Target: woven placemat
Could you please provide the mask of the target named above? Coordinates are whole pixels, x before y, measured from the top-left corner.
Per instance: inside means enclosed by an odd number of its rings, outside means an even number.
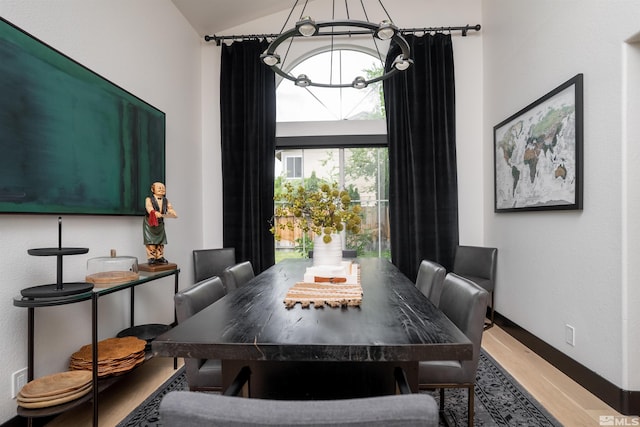
[[[92,380],[92,373],[84,371],[66,371],[40,377],[27,383],[20,391],[20,396],[26,398],[38,398],[58,396],[68,392],[74,392],[90,384]]]
[[[292,308],[299,302],[304,309],[313,304],[316,309],[327,305],[331,307],[352,306],[358,306],[362,303],[363,291],[360,284],[346,284],[298,282],[292,287],[288,291],[283,302],[287,308]]]
[[[103,377],[111,375],[118,375],[129,371],[144,362],[146,341],[130,336],[124,337],[108,338],[97,343],[98,351],[97,366],[98,376]],[[91,371],[93,367],[92,349],[92,345],[88,344],[72,354],[70,358],[69,368],[72,370],[86,370]]]

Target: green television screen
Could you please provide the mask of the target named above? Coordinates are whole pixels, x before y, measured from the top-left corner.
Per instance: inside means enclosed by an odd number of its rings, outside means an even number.
[[[1,18],[0,19],[0,213],[60,213],[102,215],[144,215],[144,200],[152,183],[165,180],[165,114],[159,110]]]

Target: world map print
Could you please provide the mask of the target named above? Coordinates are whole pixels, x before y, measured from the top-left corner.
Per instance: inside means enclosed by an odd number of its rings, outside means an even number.
[[[572,205],[576,203],[576,127],[575,88],[570,86],[543,102],[494,128],[495,148],[495,184],[496,210],[524,208],[542,208],[552,206]]]

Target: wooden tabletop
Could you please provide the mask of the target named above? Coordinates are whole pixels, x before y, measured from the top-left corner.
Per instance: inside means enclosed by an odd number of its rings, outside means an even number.
[[[357,259],[360,265],[363,296],[361,307],[320,308],[295,306],[287,309],[283,301],[288,289],[296,283],[302,281],[305,270],[312,262],[308,260],[284,260],[259,275],[245,286],[236,290],[152,341],[152,352],[158,356],[206,358],[227,360],[376,362],[434,360],[468,360],[472,358],[472,344],[462,332],[436,307],[395,266],[385,259]]]

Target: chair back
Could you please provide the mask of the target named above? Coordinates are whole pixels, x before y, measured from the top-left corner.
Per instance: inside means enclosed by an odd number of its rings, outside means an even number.
[[[453,273],[449,273],[445,276],[439,307],[445,314],[469,339],[473,345],[473,358],[469,361],[462,361],[461,363],[465,376],[471,376],[471,383],[475,377],[479,359],[484,322],[489,295],[487,291],[470,280]]]
[[[228,293],[245,285],[249,281],[255,277],[254,271],[250,261],[245,261],[226,268],[222,274],[222,279]]]
[[[180,291],[174,295],[174,300],[178,324],[215,302],[227,293],[220,278],[216,276],[199,282],[186,289]]]
[[[440,298],[446,273],[446,269],[441,265],[432,261],[424,260],[420,264],[416,280],[416,287],[429,299],[437,306],[439,305]]]
[[[177,426],[205,427],[216,425],[231,427],[304,426],[330,425],[368,427],[385,427],[392,426],[421,427],[438,426],[438,408],[434,398],[427,394],[418,393],[335,400],[299,400],[295,401],[246,398],[216,394],[198,393],[183,391],[171,391],[163,398],[159,407],[159,414],[164,425]]]
[[[215,276],[220,276],[225,268],[236,263],[235,248],[218,248],[216,249],[203,249],[193,250],[194,282],[199,282],[205,279]]]
[[[342,257],[345,258],[356,258],[357,256],[357,250],[343,250],[342,253]]]
[[[220,278],[216,276],[197,283],[188,288],[178,292],[174,296],[174,300],[177,320],[179,324],[215,302],[227,293]],[[220,375],[219,368],[219,363],[210,362],[205,359],[184,358],[187,379],[190,389],[194,390],[200,388],[207,389],[210,384],[219,382]],[[200,372],[207,371],[204,375]]]
[[[349,249],[345,250],[342,250],[342,258],[357,258],[357,250],[354,250]],[[313,250],[309,250],[308,255],[309,259],[313,259]]]
[[[471,280],[489,292],[493,292],[495,286],[495,282],[497,258],[497,248],[472,246],[458,246],[456,250],[452,272]]]

